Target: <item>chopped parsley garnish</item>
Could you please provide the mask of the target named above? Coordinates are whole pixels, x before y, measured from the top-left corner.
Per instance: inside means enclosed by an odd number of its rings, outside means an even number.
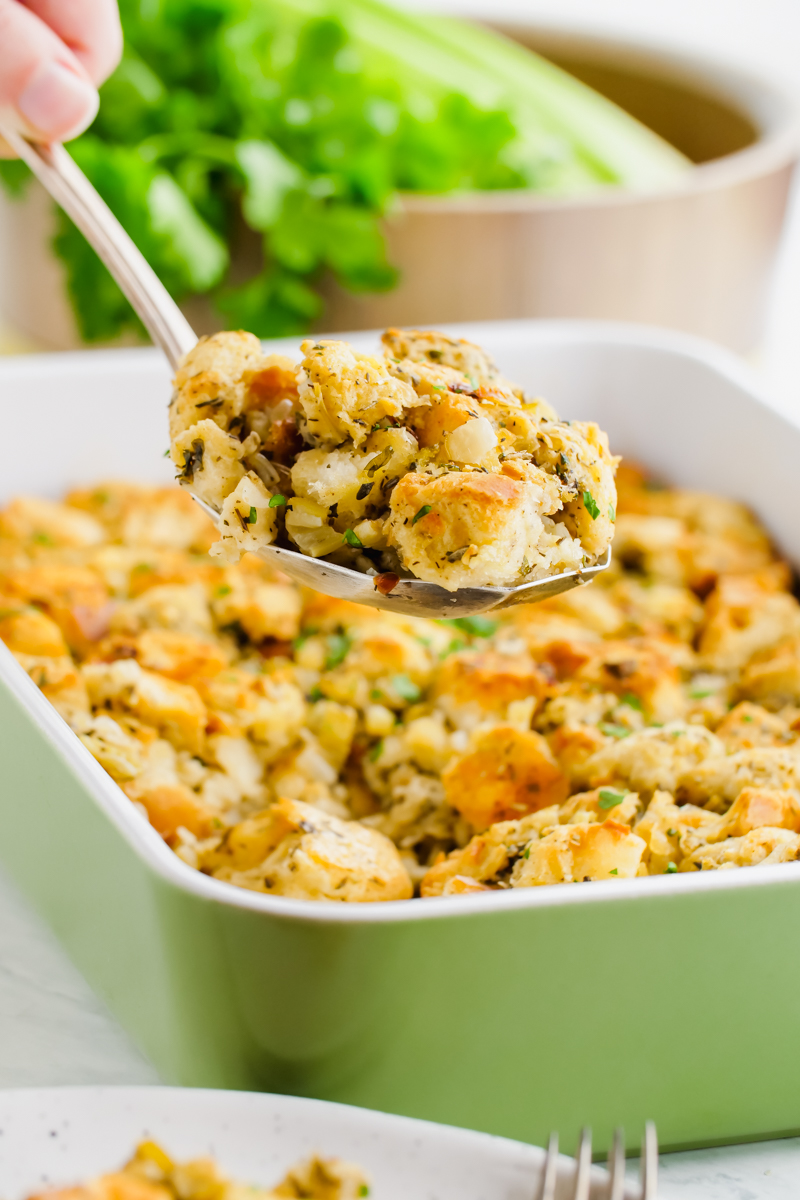
[[[618,870],[619,869],[615,868],[609,871],[609,874],[617,876],[618,874]]]
[[[325,670],[332,670],[343,662],[347,655],[352,643],[350,637],[343,633],[336,633],[328,636],[327,641],[328,652],[325,663]]]
[[[673,828],[669,828],[667,831],[667,836],[672,837],[677,836],[678,831]]]
[[[381,702],[384,698],[384,693],[379,689],[373,688],[370,693],[370,699],[374,702]]]
[[[445,649],[439,653],[439,659],[443,660],[451,654],[460,651],[466,647],[467,643],[458,639],[453,639]]]
[[[247,517],[248,524],[253,524],[257,523],[258,514],[257,509],[253,506],[251,506],[249,512],[248,519]]]
[[[706,688],[699,687],[695,688],[690,688],[689,693],[689,698],[700,700],[711,696],[715,694],[715,689],[711,688]]]
[[[583,503],[593,520],[596,520],[600,514],[600,510],[590,491],[584,491],[583,496]]]
[[[609,517],[613,524],[616,520],[616,511],[614,505],[609,505],[608,512]]]
[[[133,568],[132,573],[137,574],[149,573],[154,570],[153,566],[147,563],[138,563]]]
[[[627,795],[627,791],[620,790],[609,788],[600,788],[598,795],[598,805],[601,809],[606,810],[610,809],[622,803]]]
[[[744,714],[741,718],[742,721],[747,723],[752,722],[753,718],[751,714]]]
[[[392,684],[394,690],[400,698],[405,700],[410,703],[416,703],[421,697],[421,690],[406,674],[400,674],[393,677]]]
[[[323,693],[319,687],[320,686],[314,686],[311,690],[308,697],[311,702],[317,702],[323,698]]]
[[[433,506],[429,505],[423,505],[418,511],[412,519],[412,526],[416,524],[421,519],[431,512]]]
[[[363,543],[353,530],[348,528],[343,535],[343,542],[354,548],[363,549]]]
[[[164,452],[163,456],[164,458],[168,458],[170,456],[171,452],[170,448],[169,448]]]
[[[527,556],[523,556],[523,557],[520,569],[520,574],[524,577],[532,571],[532,566],[528,563]]]
[[[376,762],[381,755],[383,750],[383,740],[381,739],[371,747],[368,757],[371,762]]]
[[[367,1197],[370,1193],[370,1189],[368,1185],[363,1183],[359,1185],[358,1192],[359,1197]]]
[[[45,532],[38,532],[33,535],[33,541],[38,544],[46,546],[52,546],[55,544],[53,538]]]
[[[665,873],[676,873],[678,868],[674,862],[669,862],[666,868]],[[699,864],[695,864],[696,866]]]
[[[216,596],[221,597],[230,594],[231,590],[232,590],[230,586],[226,584],[224,584],[217,587],[216,592]]]
[[[527,846],[524,851],[522,855],[522,858],[527,860],[530,856],[530,846]]]
[[[626,705],[635,710],[641,712],[642,710],[642,704],[640,699],[634,694],[630,693],[626,693],[621,698],[621,703]]]
[[[285,496],[278,494],[274,494],[269,501],[269,508],[274,508],[286,505],[287,501]]]
[[[630,735],[632,731],[624,726],[612,723],[601,723],[599,726],[600,731],[606,735],[619,739],[625,738]]]
[[[440,619],[437,623],[450,626],[458,629],[470,636],[485,638],[492,636],[498,628],[498,621],[481,615],[469,616],[451,619]]]

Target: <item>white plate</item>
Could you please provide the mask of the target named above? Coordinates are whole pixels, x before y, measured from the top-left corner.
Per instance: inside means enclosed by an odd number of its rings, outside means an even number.
[[[162,1088],[60,1088],[0,1091],[0,1194],[7,1200],[19,1200],[48,1188],[76,1183],[122,1166],[139,1140],[152,1136],[176,1159],[213,1155],[224,1171],[241,1182],[268,1185],[277,1183],[290,1165],[316,1152],[358,1162],[372,1179],[372,1200],[530,1200],[537,1194],[544,1151],[509,1140],[416,1120],[302,1098],[242,1092]],[[562,1159],[559,1195],[569,1195],[574,1163]],[[592,1197],[601,1200],[603,1175],[596,1168]],[[635,1189],[625,1193],[630,1200],[637,1194]]]

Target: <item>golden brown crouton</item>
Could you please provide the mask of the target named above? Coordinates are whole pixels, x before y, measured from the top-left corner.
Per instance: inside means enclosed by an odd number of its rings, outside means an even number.
[[[200,339],[195,347],[187,353],[176,371],[173,396],[170,408],[170,434],[172,441],[202,419],[210,419],[226,430],[232,419],[240,415],[244,407],[249,382],[263,365],[264,357],[259,341],[253,334],[239,332],[222,332]]]
[[[567,781],[555,761],[544,738],[533,731],[523,731],[509,725],[499,725],[489,729],[476,731],[471,740],[469,751],[449,765],[442,775],[448,801],[478,832],[498,822],[520,817],[564,800],[568,789]]]
[[[541,839],[530,844],[528,854],[517,861],[511,876],[511,887],[524,887],[617,878],[633,878],[637,874],[646,843],[625,825],[609,819],[601,824],[568,824],[554,828]]]
[[[308,804],[284,799],[247,823],[247,828],[236,828],[226,835],[218,849],[206,853],[202,859],[202,867],[216,877],[259,891],[298,898],[361,902],[409,899],[412,893],[412,885],[395,846],[381,834],[357,822],[341,821]]]

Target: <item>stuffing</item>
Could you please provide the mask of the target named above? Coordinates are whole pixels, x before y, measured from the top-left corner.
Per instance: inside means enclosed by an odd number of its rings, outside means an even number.
[[[220,516],[220,540],[210,547],[210,554],[214,557],[237,563],[243,551],[255,551],[274,540],[278,524],[272,495],[254,472],[248,472],[223,501]]]
[[[170,409],[170,435],[173,440],[203,419],[209,418],[225,429],[242,414],[248,389],[248,379],[264,365],[264,357],[259,341],[254,335],[240,331],[218,333],[210,337],[201,338],[184,358],[176,373]]]
[[[779,589],[774,573],[767,571],[751,575],[734,575],[721,579],[706,603],[706,620],[699,642],[700,655],[710,669],[724,671],[741,670],[756,653],[768,650],[787,638],[800,635],[800,605],[790,593]]]
[[[797,861],[800,856],[800,834],[780,828],[758,828],[739,838],[733,837],[719,843],[697,847],[690,855],[682,860],[677,871],[709,870]]]
[[[505,821],[566,800],[568,785],[544,738],[534,731],[501,724],[487,730],[480,729],[472,735],[467,752],[449,765],[441,776],[450,805],[463,816],[475,830],[480,831],[499,821]]]
[[[67,494],[65,504],[90,515],[101,524],[104,531],[101,541],[110,535],[126,546],[152,549],[203,552],[207,551],[216,534],[213,524],[186,492],[173,487],[147,488],[132,484],[105,480],[92,489],[76,489]]]
[[[232,828],[217,848],[200,856],[201,869],[217,878],[259,891],[296,898],[359,902],[407,899],[412,895],[412,886],[395,847],[389,839],[356,821],[341,821],[310,805],[284,798],[257,817]]]
[[[726,811],[745,787],[794,792],[800,790],[800,756],[793,749],[776,747],[756,747],[737,751],[729,755],[710,756],[696,766],[685,770],[678,780],[678,798],[684,802],[696,803],[716,811]]]
[[[646,843],[626,826],[610,818],[601,823],[570,824],[554,828],[538,841],[531,843],[528,856],[524,855],[516,862],[510,881],[512,887],[539,886],[556,883],[584,882],[613,878],[634,878],[637,874]]]
[[[302,344],[303,361],[291,370],[285,361],[259,359],[254,338],[230,333],[203,340],[186,358],[176,376],[170,428],[172,457],[179,481],[220,513],[222,537],[211,552],[232,564],[241,552],[275,544],[374,575],[390,572],[434,582],[451,591],[466,586],[513,585],[594,563],[609,547],[616,518],[615,469],[605,435],[592,423],[561,422],[543,401],[529,399],[500,376],[480,347],[433,332],[386,333],[383,360],[359,353],[344,342],[308,340]]]
[[[238,1183],[224,1176],[212,1158],[201,1158],[178,1164],[154,1141],[144,1141],[138,1145],[132,1158],[121,1170],[92,1179],[88,1183],[64,1188],[51,1188],[32,1196],[28,1200],[199,1200],[203,1197],[219,1200],[238,1200],[245,1195],[254,1200],[355,1200],[370,1193],[368,1178],[359,1166],[339,1159],[313,1157],[292,1167],[281,1181],[272,1187]]]
[[[45,546],[78,547],[96,545],[104,540],[105,534],[103,526],[90,515],[74,509],[65,504],[59,504],[37,497],[19,497],[9,504],[0,517],[0,536]]]
[[[178,436],[172,443],[172,457],[178,469],[180,479],[190,485],[199,498],[220,510],[224,501],[236,487],[245,474],[242,442],[224,431],[210,418],[205,418]]]
[[[793,636],[753,655],[743,668],[739,682],[739,690],[742,695],[771,710],[781,710],[785,705],[800,705],[800,636]]]
[[[369,609],[297,587],[256,553],[210,558],[214,529],[185,492],[110,482],[71,492],[62,509],[96,523],[91,537],[66,522],[42,541],[21,518],[25,506],[0,512],[0,638],[129,802],[186,865],[226,883],[268,894],[355,902],[476,894],[519,887],[607,880],[796,861],[800,833],[800,635],[788,566],[774,558],[767,538],[739,506],[648,484],[643,474],[624,464],[619,517],[639,520],[636,547],[628,524],[627,550],[588,589],[484,616],[431,621]],[[362,476],[393,499],[411,479],[442,486],[474,477],[525,487],[538,474],[568,504],[571,473],[547,470],[547,454],[584,434],[574,425],[547,432],[551,416],[526,414],[531,461],[506,456],[501,473],[407,470],[397,483],[390,472],[427,454],[404,424],[369,430],[360,446],[308,444],[269,479],[248,450],[237,487],[250,530],[273,518],[279,539],[296,518],[300,537],[337,540],[336,556],[355,553],[343,533],[356,528],[381,556],[389,542],[388,519],[371,516]],[[422,335],[386,366],[391,378],[426,393],[413,418],[436,411],[439,380],[454,382],[456,401],[481,406],[502,454],[511,420],[527,403],[496,376],[475,386],[461,375],[471,348],[454,349],[450,360],[426,356],[439,346]],[[295,374],[282,362],[257,359],[241,390],[228,393],[246,440],[275,419],[303,422]],[[695,571],[699,535],[728,539],[737,572]],[[673,558],[657,550],[651,522],[672,522]],[[493,371],[474,357],[469,371]],[[469,430],[470,415],[452,431]]]
[[[586,760],[577,774],[579,779],[592,788],[605,783],[622,783],[648,798],[657,790],[675,792],[679,784],[695,766],[702,771],[705,760],[724,754],[724,749],[718,738],[703,726],[675,722],[661,727],[650,727],[619,738],[612,737],[603,748]]]

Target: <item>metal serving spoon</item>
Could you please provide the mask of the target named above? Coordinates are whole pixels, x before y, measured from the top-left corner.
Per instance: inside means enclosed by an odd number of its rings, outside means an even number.
[[[156,345],[163,350],[173,370],[198,339],[179,308],[138,249],[66,150],[59,144],[44,145],[30,141],[5,123],[0,122],[0,134],[77,226],[101,258],[142,321]],[[416,579],[385,575],[372,576],[277,546],[265,546],[259,553],[297,581],[327,595],[407,615],[429,617],[453,617],[475,615],[519,604],[547,599],[588,582],[611,564],[610,548],[596,564],[579,571],[568,571],[514,587],[464,588],[452,593],[438,585]],[[220,513],[194,496],[205,512],[218,524]]]

